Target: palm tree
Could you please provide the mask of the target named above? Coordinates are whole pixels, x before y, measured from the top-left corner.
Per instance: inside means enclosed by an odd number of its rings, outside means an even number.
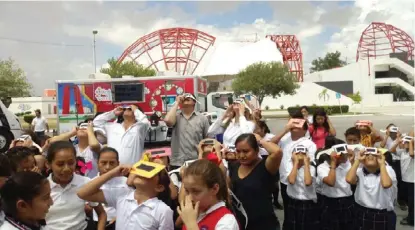
[[[318,97],[319,95],[319,100],[323,99],[323,100],[325,103],[328,99],[329,101],[329,98],[328,89],[324,89],[319,93]]]

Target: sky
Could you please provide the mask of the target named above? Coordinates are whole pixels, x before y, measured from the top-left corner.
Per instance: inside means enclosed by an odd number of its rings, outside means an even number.
[[[413,37],[415,32],[415,23],[414,3],[410,0],[358,0],[354,1],[275,1],[267,2],[209,1],[163,2],[125,1],[78,1],[56,2],[52,1],[40,2],[0,1],[0,59],[12,58],[24,70],[29,81],[33,86],[33,94],[40,97],[44,88],[55,88],[55,80],[84,79],[94,71],[93,60],[93,40],[92,31],[97,29],[96,44],[96,56],[98,69],[110,58],[121,56],[125,49],[138,39],[150,33],[164,28],[181,27],[196,29],[215,37],[217,42],[228,41],[238,42],[245,41],[253,41],[257,38],[264,39],[267,34],[295,34],[300,41],[304,62],[304,72],[307,73],[313,59],[324,56],[328,52],[341,51],[343,59],[349,62],[355,61],[357,45],[362,31],[372,22],[384,22],[395,26],[405,31]],[[204,68],[199,65],[198,70]]]

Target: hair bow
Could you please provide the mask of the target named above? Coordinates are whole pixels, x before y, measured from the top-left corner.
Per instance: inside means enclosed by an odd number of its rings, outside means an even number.
[[[90,161],[86,163],[82,162],[84,161],[79,160],[77,164],[80,168],[81,169],[79,169],[81,173],[85,175],[85,174],[87,170],[91,170],[92,168],[92,162]]]
[[[220,161],[217,155],[215,154],[217,153],[212,152],[206,155],[206,159],[216,164],[216,165],[220,165],[221,162]]]

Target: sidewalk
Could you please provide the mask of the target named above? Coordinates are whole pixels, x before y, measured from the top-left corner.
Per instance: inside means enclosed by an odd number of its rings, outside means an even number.
[[[262,111],[262,116],[265,118],[271,119],[274,118],[287,118],[289,117],[288,112],[287,110],[268,111],[265,110],[266,111]],[[352,117],[367,116],[371,116],[376,115],[372,113],[358,114],[352,114],[348,113],[343,115],[341,114],[330,115],[330,117]]]

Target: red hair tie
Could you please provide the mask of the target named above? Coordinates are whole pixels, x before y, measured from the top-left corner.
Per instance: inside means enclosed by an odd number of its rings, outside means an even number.
[[[219,166],[221,162],[220,161],[217,155],[215,154],[217,153],[212,152],[208,154],[207,153],[206,159],[214,163]]]

